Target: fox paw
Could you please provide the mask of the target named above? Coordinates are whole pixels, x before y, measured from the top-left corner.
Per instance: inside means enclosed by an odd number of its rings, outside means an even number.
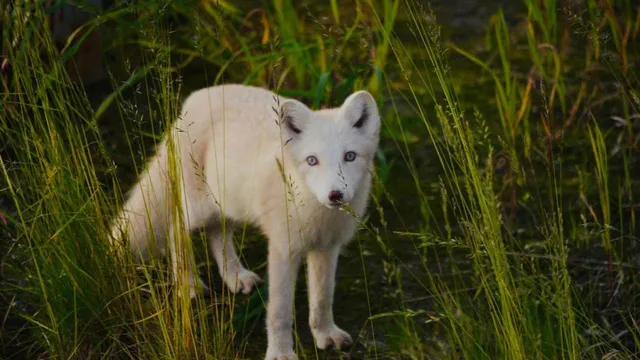
[[[312,333],[316,343],[316,345],[319,349],[324,350],[333,347],[337,349],[343,349],[351,345],[353,341],[350,335],[335,325],[333,325],[325,329],[312,329]]]
[[[266,352],[265,360],[298,360],[298,358],[296,354],[292,350],[290,351],[286,351],[284,352],[275,350],[267,349],[267,354]]]
[[[208,289],[207,285],[204,283],[200,277],[196,275],[192,275],[190,278],[190,292],[189,294],[191,299],[195,299],[198,294],[203,292]]]
[[[190,299],[193,299],[197,297],[197,295],[204,292],[204,290],[208,289],[207,285],[205,284],[199,276],[195,275],[191,275],[189,278],[189,292],[188,294]],[[186,295],[181,288],[178,283],[177,277],[174,277],[173,287],[173,291],[177,292],[177,296],[181,298]]]
[[[237,293],[241,292],[244,294],[250,294],[258,281],[260,281],[260,277],[253,272],[243,268],[241,270],[235,273],[228,273],[223,276],[224,280],[226,284],[229,288],[232,293]]]

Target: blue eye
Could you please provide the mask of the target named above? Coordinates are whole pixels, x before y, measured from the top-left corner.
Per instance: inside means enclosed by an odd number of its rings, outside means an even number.
[[[319,163],[318,159],[314,156],[308,156],[306,159],[307,162],[309,166],[314,166],[318,164]]]
[[[352,151],[349,151],[344,154],[344,161],[349,162],[350,162],[354,161],[356,157],[356,153]]]

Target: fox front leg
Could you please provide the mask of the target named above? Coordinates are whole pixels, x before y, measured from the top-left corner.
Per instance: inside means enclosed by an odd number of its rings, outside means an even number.
[[[307,256],[307,260],[309,304],[309,324],[317,347],[324,350],[332,346],[339,349],[349,346],[352,342],[351,336],[336,325],[333,316],[333,301],[335,285],[335,278],[340,246],[335,246],[328,249],[316,250],[310,251]]]
[[[268,265],[269,287],[269,298],[267,308],[267,322],[268,344],[265,360],[299,360],[293,349],[293,335],[292,331],[293,321],[293,302],[296,278],[301,259],[301,255],[299,251],[282,251],[270,243],[269,248]]]

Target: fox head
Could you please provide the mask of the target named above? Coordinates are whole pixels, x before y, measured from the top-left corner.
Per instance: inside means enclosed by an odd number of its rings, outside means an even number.
[[[339,108],[313,111],[299,101],[288,99],[280,104],[282,136],[286,143],[285,150],[292,159],[298,174],[309,190],[320,203],[330,208],[335,208],[352,200],[366,174],[371,170],[378,145],[381,119],[374,98],[367,91],[358,91],[349,96]]]

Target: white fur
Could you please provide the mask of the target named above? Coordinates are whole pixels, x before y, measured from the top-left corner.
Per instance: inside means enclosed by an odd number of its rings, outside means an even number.
[[[174,279],[180,285],[183,277],[189,279],[190,296],[195,296],[199,283],[184,255],[185,239],[173,214],[181,215],[185,232],[206,226],[212,250],[223,279],[232,291],[250,292],[259,278],[240,264],[232,242],[232,226],[246,221],[259,227],[269,239],[268,269],[270,281],[267,314],[268,345],[266,359],[297,359],[293,349],[292,314],[294,287],[299,266],[303,257],[307,255],[310,314],[309,321],[316,344],[321,350],[331,345],[339,347],[351,341],[351,337],[334,323],[332,308],[336,269],[340,247],[351,239],[356,229],[356,218],[327,199],[332,190],[343,192],[343,199],[359,218],[364,215],[371,184],[371,171],[379,137],[380,119],[375,102],[366,91],[354,92],[340,108],[312,111],[299,101],[280,98],[279,109],[273,93],[263,89],[238,85],[225,85],[199,90],[190,95],[184,103],[182,115],[160,145],[156,154],[132,191],[120,217],[113,227],[113,238],[118,239],[123,230],[132,250],[143,258],[168,246],[172,259]],[[170,185],[169,168],[175,158],[181,186]],[[345,151],[356,151],[354,162],[344,161]],[[360,128],[353,127],[366,109],[368,116]],[[320,161],[317,166],[309,166],[306,160],[312,154]],[[175,157],[170,156],[169,143],[175,144]],[[286,183],[277,162],[283,165]],[[172,203],[175,198],[181,199],[179,204]]]

